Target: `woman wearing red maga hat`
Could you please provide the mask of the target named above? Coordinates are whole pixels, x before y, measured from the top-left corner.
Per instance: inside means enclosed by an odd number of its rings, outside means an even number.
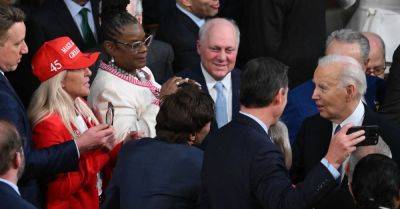
[[[42,83],[36,91],[32,99],[28,112],[33,128],[33,139],[37,148],[43,148],[78,138],[78,136],[89,128],[100,123],[82,97],[86,97],[89,93],[89,78],[91,71],[87,68],[92,65],[98,57],[99,53],[83,54],[70,38],[66,37],[61,37],[44,43],[34,56],[32,62],[33,73],[37,76]],[[50,209],[81,208],[86,208],[94,209],[99,208],[99,197],[101,193],[101,185],[100,172],[109,159],[109,153],[104,150],[94,150],[83,154],[79,157],[79,169],[76,171],[59,174],[46,182],[46,208]]]

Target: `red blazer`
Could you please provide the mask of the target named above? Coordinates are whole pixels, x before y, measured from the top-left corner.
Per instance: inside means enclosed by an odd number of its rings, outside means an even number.
[[[49,181],[47,185],[46,200],[46,209],[67,209],[71,208],[78,209],[99,209],[99,201],[97,185],[97,174],[105,165],[109,161],[109,156],[108,152],[98,150],[81,154],[79,161],[79,170],[77,171],[59,174]],[[51,114],[33,128],[33,140],[37,148],[43,148],[62,143],[73,139],[58,114]],[[93,125],[87,124],[89,128]]]

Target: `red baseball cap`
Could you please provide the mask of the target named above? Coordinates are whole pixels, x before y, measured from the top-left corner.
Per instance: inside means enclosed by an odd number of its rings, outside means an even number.
[[[99,56],[99,52],[89,53],[82,53],[72,40],[68,37],[60,37],[44,43],[39,49],[34,56],[32,60],[32,66],[33,74],[38,77],[41,82],[45,81],[59,73],[65,70],[77,70],[88,67],[94,64]]]

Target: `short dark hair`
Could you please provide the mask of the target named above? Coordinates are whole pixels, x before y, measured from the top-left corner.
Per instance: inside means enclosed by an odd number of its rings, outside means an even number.
[[[22,149],[22,144],[20,136],[17,130],[14,125],[7,121],[2,119],[0,119],[0,175],[2,175],[6,173],[9,169],[11,164],[15,158],[15,154],[16,152],[20,152]]]
[[[0,45],[2,45],[4,40],[7,38],[7,34],[8,30],[16,23],[25,21],[25,15],[23,11],[15,7],[4,5],[0,5]]]
[[[286,88],[288,85],[288,79],[287,75],[288,67],[282,63],[272,58],[266,57],[262,57],[251,60],[247,63],[243,69],[243,72],[241,77],[240,96],[240,103],[246,107],[264,107],[269,105],[272,101],[275,96],[281,88]]]
[[[156,118],[157,123],[156,126],[156,132],[157,136],[173,143],[185,143],[189,141],[190,135],[201,130],[205,125],[213,120],[214,116],[214,102],[210,96],[199,89],[197,85],[188,84],[188,85],[181,87],[177,92],[166,97],[162,100],[159,113]]]
[[[400,193],[400,171],[398,166],[395,161],[386,156],[379,154],[370,154],[360,160],[355,167],[353,176],[353,180],[351,184],[354,197],[356,204],[362,208],[367,207],[372,207],[377,208],[381,206],[389,208],[394,208],[394,197],[399,197]]]

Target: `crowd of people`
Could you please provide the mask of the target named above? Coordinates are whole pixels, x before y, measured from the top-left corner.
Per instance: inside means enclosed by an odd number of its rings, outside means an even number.
[[[240,209],[312,209],[384,209],[400,209],[400,45],[394,33],[400,28],[399,4],[391,0],[376,10],[377,17],[363,16],[364,7],[376,1],[360,0],[359,7],[346,29],[340,28],[325,37],[324,1],[297,0],[287,1],[259,0],[248,1],[232,0],[57,0],[28,1],[0,1],[0,208],[15,209],[116,209],[120,208],[161,209]],[[383,18],[382,24],[394,24],[380,31],[375,18]],[[337,0],[347,9],[357,1]]]

